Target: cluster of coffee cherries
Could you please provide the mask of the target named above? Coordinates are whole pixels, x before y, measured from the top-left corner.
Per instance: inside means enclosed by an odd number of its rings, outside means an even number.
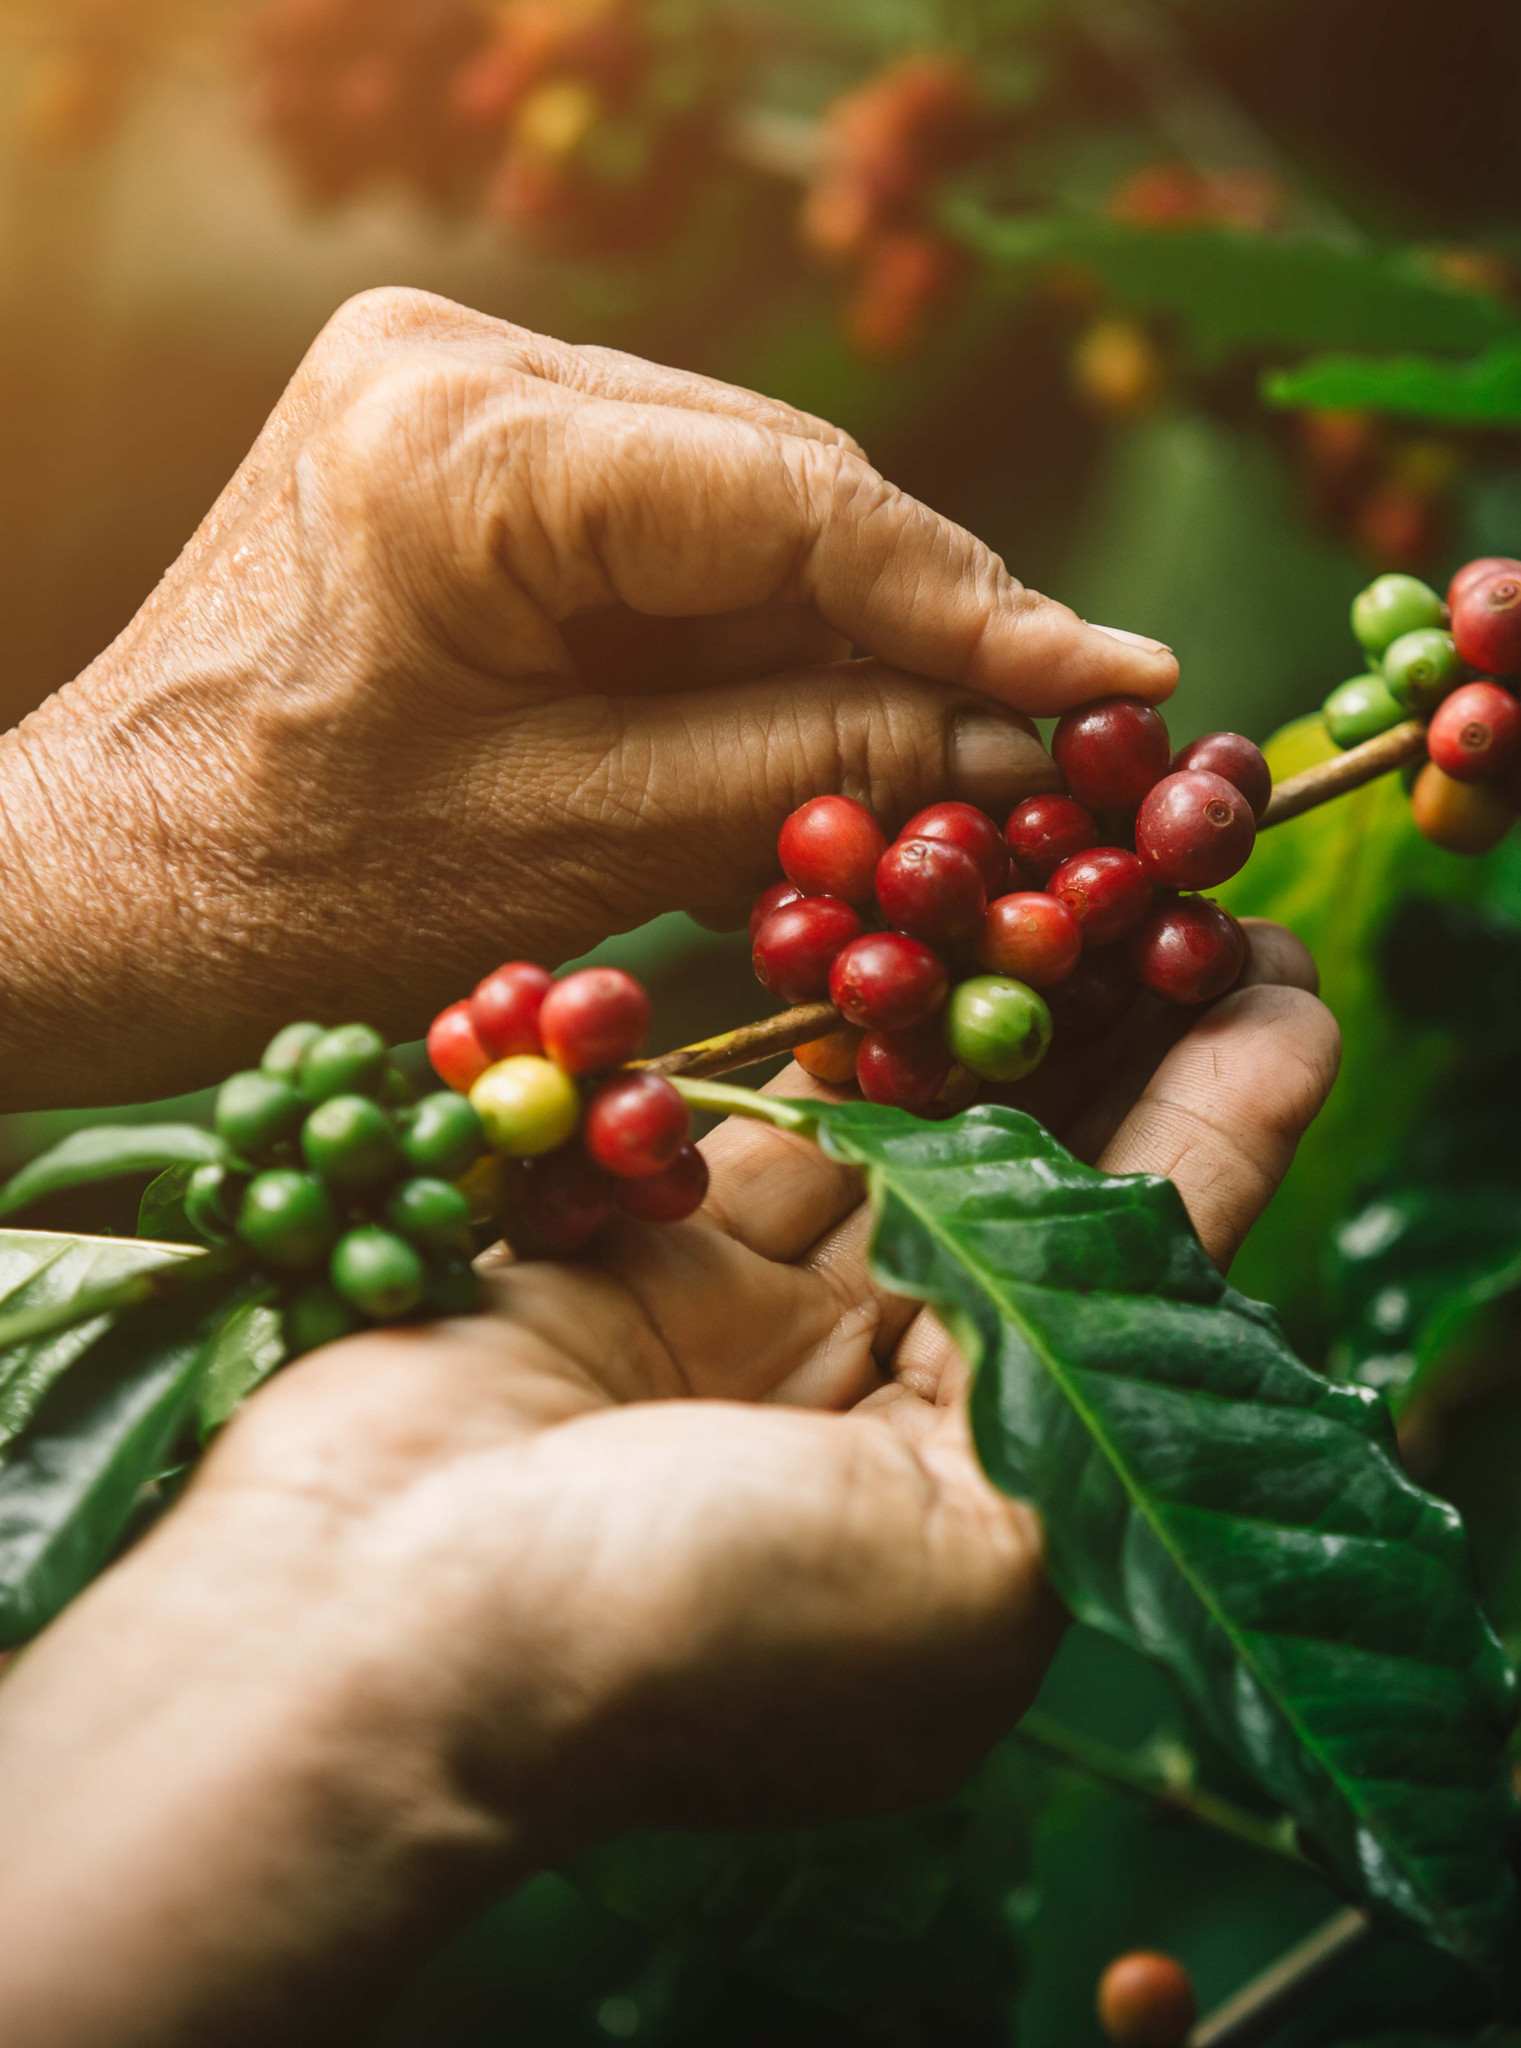
[[[1331,738],[1343,749],[1357,745],[1411,717],[1427,718],[1428,759],[1410,786],[1414,822],[1428,841],[1455,853],[1479,854],[1499,844],[1521,811],[1521,705],[1515,694],[1521,674],[1521,560],[1493,557],[1468,562],[1453,578],[1445,598],[1413,575],[1389,574],[1379,577],[1354,600],[1351,624],[1369,662],[1368,672],[1340,685],[1326,701],[1323,714]]]
[[[417,1098],[378,1032],[356,1023],[331,1029],[304,1022],[283,1029],[267,1047],[259,1068],[234,1075],[219,1089],[215,1127],[235,1162],[200,1166],[191,1177],[183,1201],[188,1222],[211,1243],[239,1241],[258,1267],[278,1281],[286,1338],[293,1353],[316,1348],[366,1324],[395,1322],[417,1311],[466,1312],[475,1302],[470,1172],[486,1149],[481,1122],[468,1103],[447,1090]]]
[[[1251,852],[1272,779],[1260,750],[1238,734],[1209,734],[1173,755],[1163,718],[1139,699],[1113,696],[1070,711],[1058,724],[1051,749],[1068,787],[1016,804],[1002,830],[988,813],[962,802],[939,802],[913,816],[891,845],[868,809],[843,795],[813,798],[787,819],[778,842],[784,878],[761,894],[750,920],[754,967],[761,984],[788,1003],[831,1000],[844,1025],[795,1053],[808,1072],[837,1086],[853,1080],[868,1100],[933,1115],[963,1108],[987,1085],[1017,1083],[1041,1062],[1055,1034],[1081,1044],[1108,1030],[1143,987],[1178,1005],[1208,1003],[1236,982],[1246,959],[1246,939],[1233,916],[1201,893],[1236,874]]]
[[[434,1020],[426,1046],[438,1076],[467,1100],[488,1145],[504,1164],[497,1204],[508,1240],[518,1254],[549,1255],[575,1252],[617,1210],[647,1222],[672,1223],[696,1213],[708,1191],[708,1167],[692,1140],[688,1105],[668,1079],[647,1070],[626,1069],[643,1044],[652,1019],[649,998],[638,982],[618,968],[589,967],[558,980],[532,963],[513,961],[484,979],[469,999],[452,1005]]]

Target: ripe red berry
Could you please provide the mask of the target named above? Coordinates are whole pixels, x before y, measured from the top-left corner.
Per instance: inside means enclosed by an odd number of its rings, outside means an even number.
[[[587,1107],[581,1136],[587,1153],[603,1169],[621,1179],[637,1179],[663,1172],[690,1138],[690,1115],[682,1096],[665,1077],[646,1072],[615,1076],[598,1090]]]
[[[965,802],[947,801],[926,807],[909,820],[898,836],[903,840],[922,838],[943,840],[960,847],[976,861],[989,901],[1007,887],[1009,854],[1002,834],[989,814]]]
[[[502,966],[479,984],[469,1001],[470,1019],[480,1043],[493,1060],[525,1054],[540,1055],[543,1050],[539,1032],[539,1012],[554,983],[551,974],[532,963],[515,962]]]
[[[867,1030],[894,1031],[910,1029],[929,1020],[941,1008],[948,990],[948,973],[939,955],[920,941],[899,932],[866,933],[850,942],[835,958],[829,978],[829,996],[848,1023]]]
[[[757,898],[749,920],[749,934],[752,945],[761,926],[774,911],[801,900],[803,893],[796,885],[785,879],[771,885]]]
[[[1242,735],[1230,732],[1219,732],[1202,736],[1180,750],[1171,762],[1173,773],[1192,769],[1214,773],[1230,783],[1246,798],[1255,820],[1260,821],[1272,794],[1272,774],[1266,759],[1258,747]]]
[[[1495,574],[1512,574],[1521,576],[1521,560],[1514,558],[1489,557],[1476,559],[1464,565],[1454,574],[1447,591],[1448,608],[1454,607],[1469,588]]]
[[[1071,794],[1088,809],[1122,809],[1137,806],[1152,786],[1168,772],[1171,750],[1166,725],[1158,713],[1138,698],[1117,695],[1078,707],[1061,717],[1053,737],[1052,752],[1067,781]]]
[[[684,1145],[671,1163],[657,1174],[636,1180],[621,1179],[616,1186],[616,1200],[627,1213],[646,1222],[666,1224],[682,1221],[700,1209],[708,1193],[709,1171],[704,1155],[695,1145]]]
[[[1492,676],[1511,677],[1521,674],[1521,571],[1507,567],[1471,581],[1452,606],[1452,637],[1461,660]]]
[[[1138,986],[1123,944],[1086,952],[1068,978],[1046,992],[1047,1005],[1052,1015],[1054,1042],[1074,1047],[1090,1044],[1102,1037],[1117,1023],[1137,998]]]
[[[518,1257],[561,1256],[580,1250],[611,1214],[615,1184],[576,1146],[566,1146],[541,1157],[513,1162],[508,1188],[507,1240]]]
[[[428,1057],[440,1079],[450,1088],[465,1095],[494,1061],[477,1038],[467,1002],[458,1002],[444,1011],[434,1020],[427,1037]]]
[[[1085,945],[1102,946],[1122,937],[1138,923],[1152,904],[1153,884],[1138,854],[1114,847],[1099,847],[1073,857],[1054,872],[1047,887],[1050,894],[1067,905],[1080,925]]]
[[[977,940],[976,955],[979,964],[993,972],[1010,976],[1044,990],[1064,980],[1076,965],[1082,948],[1082,929],[1071,909],[1051,894],[1035,891],[1019,891],[1000,897],[988,905]]]
[[[888,843],[871,812],[855,800],[836,794],[810,799],[788,817],[780,831],[778,849],[784,872],[805,896],[834,896],[851,903],[870,902],[876,865]]]
[[[1210,899],[1186,897],[1160,906],[1135,932],[1128,943],[1131,963],[1142,984],[1169,1002],[1186,1005],[1209,1002],[1226,992],[1238,979],[1247,958],[1247,940],[1238,920]]]
[[[1430,757],[1452,779],[1462,782],[1492,782],[1502,777],[1521,751],[1521,704],[1507,691],[1491,681],[1478,681],[1460,686],[1434,712],[1426,735]]]
[[[901,839],[888,848],[877,865],[875,882],[878,905],[888,924],[926,942],[947,944],[971,937],[978,929],[987,901],[979,867],[968,853],[944,840]]]
[[[856,1079],[867,1101],[921,1113],[934,1104],[950,1073],[954,1061],[937,1028],[930,1026],[906,1033],[869,1033],[862,1041],[857,1058]]]
[[[1098,824],[1086,807],[1067,795],[1044,794],[1025,799],[1010,812],[1004,833],[1015,867],[1029,880],[1043,885],[1062,863],[1078,853],[1100,844]]]
[[[861,930],[861,920],[849,904],[831,896],[805,897],[774,912],[758,930],[751,950],[754,970],[762,985],[786,1002],[799,1003],[823,998],[827,994],[829,975],[834,958]]]
[[[547,1055],[568,1074],[584,1074],[617,1065],[635,1056],[643,1042],[651,1021],[650,1000],[642,986],[623,970],[602,967],[584,969],[555,984],[539,1012],[539,1030]]]
[[[1249,803],[1238,789],[1222,777],[1196,768],[1168,776],[1151,791],[1137,816],[1136,850],[1151,876],[1161,884],[1182,890],[1214,887],[1239,871],[1251,854],[1257,832]]]
[[[1096,1996],[1099,2021],[1116,2048],[1181,2048],[1196,2018],[1197,2002],[1192,1980],[1183,1965],[1174,1958],[1157,1952],[1137,1951],[1116,1958],[1103,1973]]]

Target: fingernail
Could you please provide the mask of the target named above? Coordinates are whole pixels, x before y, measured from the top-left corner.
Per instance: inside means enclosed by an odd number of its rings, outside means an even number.
[[[1123,644],[1140,648],[1155,653],[1170,654],[1173,650],[1167,645],[1149,637],[1124,629],[1119,629],[1087,621],[1094,629]]]
[[[949,767],[955,794],[962,799],[994,810],[1005,801],[1011,803],[1023,795],[1062,786],[1060,774],[1037,738],[1022,724],[989,710],[974,708],[957,713],[952,726]]]

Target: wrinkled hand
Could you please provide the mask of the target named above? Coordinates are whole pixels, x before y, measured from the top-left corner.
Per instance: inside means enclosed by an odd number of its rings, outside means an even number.
[[[512,953],[556,963],[665,909],[736,924],[772,870],[778,823],[806,795],[844,787],[893,819],[948,793],[1002,805],[1052,782],[1051,763],[1003,706],[1044,713],[1111,689],[1166,696],[1177,670],[1165,649],[1090,627],[1019,586],[985,547],[885,483],[843,434],[780,403],[599,349],[570,348],[415,292],[381,292],[346,307],[319,340],[224,499],[118,645],[0,745],[0,822],[6,871],[5,1002],[7,1103],[116,1100],[219,1077],[292,1016],[363,1017],[400,1038]]]
[[[621,1224],[587,1265],[505,1265],[494,1278],[496,1316],[352,1340],[296,1366],[252,1401],[178,1511],[52,1629],[0,1692],[0,1901],[11,1960],[0,1974],[0,2035],[39,2048],[140,2048],[292,2038],[292,2018],[365,1991],[493,1883],[631,1822],[784,1825],[948,1791],[1031,1700],[1061,1631],[1034,1516],[983,1479],[967,1438],[963,1363],[935,1319],[873,1285],[856,1178],[800,1139],[732,1122],[707,1141],[714,1195],[705,1215],[673,1230]],[[1297,941],[1258,925],[1250,978],[1138,1075],[1180,1027],[1156,1016],[1055,1120],[1107,1168],[1170,1172],[1222,1265],[1272,1192],[1335,1074],[1337,1035]],[[156,1927],[173,1927],[182,1963],[143,1962]]]

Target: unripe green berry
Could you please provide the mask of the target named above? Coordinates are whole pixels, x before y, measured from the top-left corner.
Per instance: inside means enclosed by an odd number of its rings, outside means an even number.
[[[572,1079],[551,1061],[531,1055],[517,1055],[496,1063],[481,1076],[469,1093],[492,1147],[512,1157],[533,1157],[555,1150],[574,1134],[581,1117],[581,1099]]]
[[[1463,678],[1466,670],[1449,633],[1430,628],[1405,633],[1388,648],[1381,667],[1390,692],[1409,714],[1424,715],[1434,710]]]
[[[233,1236],[235,1205],[229,1205],[229,1196],[240,1192],[246,1181],[230,1174],[222,1164],[206,1163],[195,1168],[186,1184],[183,1203],[186,1220],[209,1243],[225,1243]]]
[[[261,1071],[296,1085],[304,1055],[324,1034],[324,1027],[315,1023],[304,1022],[290,1025],[281,1030],[266,1048],[261,1061]]]
[[[338,1341],[361,1327],[361,1318],[328,1282],[321,1281],[304,1288],[285,1304],[282,1313],[284,1335],[291,1354],[300,1355]]]
[[[248,1160],[258,1161],[280,1143],[294,1135],[306,1106],[290,1083],[255,1069],[232,1076],[218,1091],[214,1117],[216,1132],[232,1150]]]
[[[386,1223],[396,1232],[431,1253],[468,1257],[471,1247],[471,1209],[467,1198],[450,1181],[420,1176],[403,1183],[392,1196],[386,1210]]]
[[[238,1236],[266,1265],[295,1271],[320,1264],[328,1256],[337,1230],[337,1220],[326,1187],[315,1176],[292,1169],[275,1169],[257,1175],[247,1187],[240,1206],[237,1227]]]
[[[324,1032],[309,1046],[301,1062],[299,1078],[300,1091],[309,1103],[320,1103],[336,1095],[351,1094],[375,1096],[384,1086],[389,1068],[389,1052],[381,1035],[366,1025],[352,1024]]]
[[[301,1131],[302,1153],[309,1168],[337,1188],[350,1192],[374,1187],[395,1178],[403,1169],[403,1156],[389,1114],[374,1101],[362,1095],[347,1094],[330,1097],[310,1112]]]
[[[954,1058],[981,1079],[998,1082],[1013,1082],[1032,1072],[1044,1058],[1052,1037],[1052,1016],[1043,998],[1023,983],[1006,976],[983,975],[962,982],[952,992],[944,1014],[944,1039]]]
[[[424,1299],[426,1277],[421,1257],[413,1246],[392,1232],[376,1226],[366,1226],[346,1232],[333,1251],[329,1271],[333,1286],[344,1299],[373,1321],[388,1321],[409,1313]]]
[[[1378,661],[1398,638],[1409,632],[1441,626],[1446,622],[1446,608],[1441,596],[1418,578],[1404,574],[1386,574],[1375,579],[1354,601],[1351,614],[1353,632],[1371,660]]]
[[[399,1144],[408,1163],[418,1173],[452,1181],[458,1179],[486,1150],[485,1131],[475,1110],[466,1098],[450,1090],[426,1095],[402,1125]]]
[[[1368,674],[1344,682],[1326,698],[1323,711],[1328,733],[1337,746],[1346,749],[1372,738],[1403,721],[1408,714],[1392,694],[1382,674]]]

